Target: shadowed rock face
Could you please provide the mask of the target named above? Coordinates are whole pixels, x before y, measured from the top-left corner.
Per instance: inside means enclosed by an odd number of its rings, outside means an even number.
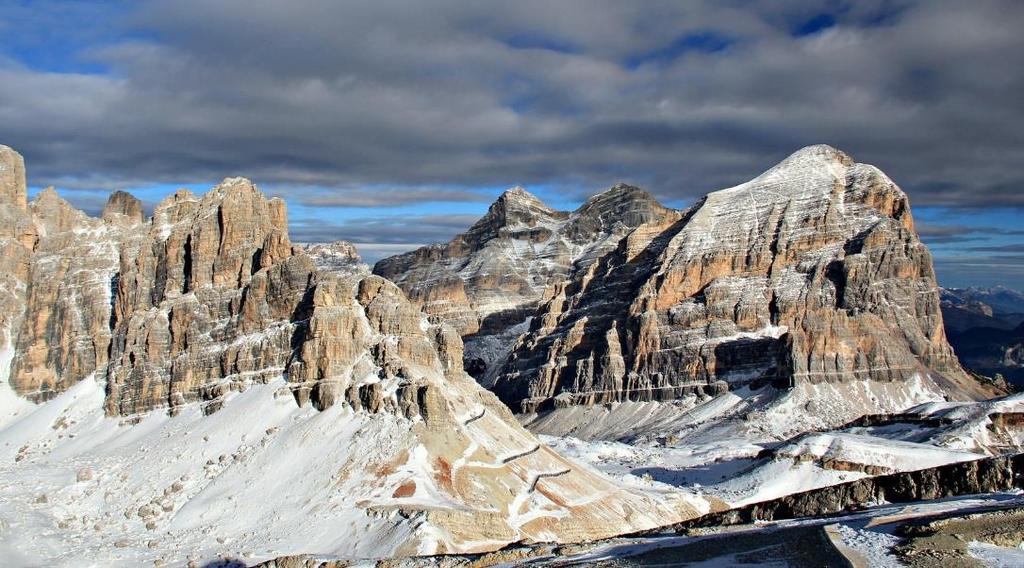
[[[825,145],[803,149],[749,183],[708,195],[667,228],[644,225],[623,238],[615,249],[557,287],[538,311],[528,332],[518,339],[493,388],[514,409],[529,412],[542,408],[632,400],[667,400],[695,391],[712,392],[771,383],[782,388],[823,383],[905,384],[934,397],[982,397],[994,394],[965,375],[945,338],[931,256],[916,235],[906,195],[876,167],[856,163],[844,153]],[[867,397],[860,413],[888,402]],[[839,423],[857,416],[839,413],[829,420]]]
[[[453,326],[465,340],[467,367],[480,380],[516,336],[512,329],[526,320],[543,300],[549,287],[564,281],[615,247],[619,240],[636,227],[646,223],[662,224],[678,218],[678,213],[661,206],[646,192],[636,187],[620,184],[592,198],[573,213],[554,211],[522,188],[513,188],[501,195],[484,216],[467,231],[446,244],[432,245],[379,261],[373,271],[394,281],[435,321],[443,321]]]
[[[918,470],[862,479],[789,495],[779,498],[725,511],[713,513],[681,523],[671,528],[679,532],[698,527],[707,527],[819,516],[847,511],[865,504],[883,502],[902,503],[964,495],[988,493],[1012,490],[1023,486],[1024,454],[1013,454],[962,462]]]

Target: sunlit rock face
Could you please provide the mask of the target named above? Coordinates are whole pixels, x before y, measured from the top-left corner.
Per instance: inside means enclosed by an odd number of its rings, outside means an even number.
[[[30,257],[37,240],[36,229],[28,212],[25,170],[22,156],[9,147],[0,145],[0,329],[10,335],[20,324],[23,313],[28,281],[30,277]],[[12,338],[0,338],[0,345]]]
[[[68,551],[96,556],[159,526],[184,549],[221,546],[210,539],[224,531],[251,544],[273,540],[276,528],[298,526],[308,537],[301,546],[354,557],[486,551],[526,539],[571,542],[601,538],[693,517],[702,505],[680,492],[657,494],[622,488],[607,478],[558,455],[521,426],[504,405],[463,371],[463,344],[457,332],[442,321],[432,323],[395,283],[369,273],[350,244],[292,246],[283,201],[268,198],[247,178],[230,178],[201,196],[182,190],[162,201],[147,220],[137,199],[115,192],[99,218],[88,217],[48,189],[26,203],[23,162],[18,154],[3,148],[0,198],[2,260],[0,351],[0,387],[0,424],[30,425],[1,431],[4,487],[16,486],[10,479],[63,477],[38,473],[94,464],[76,479],[107,497],[71,500],[50,511],[27,498],[11,506],[74,519],[55,521],[82,543],[99,537],[104,545]],[[93,521],[120,518],[124,510],[139,511],[98,536]],[[207,454],[221,443],[233,456]],[[289,521],[259,526],[266,516]]]
[[[515,338],[552,286],[565,281],[617,246],[618,242],[632,230],[646,223],[663,224],[678,218],[678,213],[659,205],[650,194],[636,187],[620,184],[592,198],[574,212],[555,211],[521,188],[513,188],[502,194],[477,223],[447,244],[432,245],[379,261],[374,268],[375,273],[393,280],[435,321],[442,321],[452,326],[466,341],[466,369],[483,382]]]
[[[713,395],[743,387],[791,389],[821,384],[864,385],[848,389],[857,398],[827,421],[845,421],[867,411],[906,404],[908,400],[886,400],[884,391],[895,384],[912,399],[981,397],[995,392],[964,374],[945,338],[931,255],[915,233],[907,196],[876,167],[858,163],[842,152],[825,145],[804,148],[749,183],[709,194],[669,226],[641,225],[618,242],[617,247],[556,288],[538,311],[528,331],[518,338],[492,389],[517,412],[622,401],[669,400],[696,393]]]

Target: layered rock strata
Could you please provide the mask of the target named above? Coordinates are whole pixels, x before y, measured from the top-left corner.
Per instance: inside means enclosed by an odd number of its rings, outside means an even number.
[[[574,212],[555,211],[518,186],[503,193],[478,222],[448,243],[432,245],[379,261],[373,271],[394,281],[435,321],[443,321],[453,326],[466,342],[467,368],[476,378],[483,379],[493,364],[513,340],[525,321],[543,300],[550,286],[564,281],[615,247],[619,240],[635,228],[646,223],[662,224],[679,217],[677,213],[660,205],[646,192],[630,185],[620,184],[592,198]]]
[[[744,387],[813,388],[817,385],[836,385],[848,396],[863,399],[822,420],[837,425],[873,408],[895,409],[930,398],[981,398],[996,392],[965,375],[945,338],[931,255],[915,233],[907,196],[876,167],[854,162],[849,156],[829,146],[812,146],[797,152],[751,182],[707,195],[667,228],[644,225],[627,234],[616,247],[573,278],[557,286],[538,311],[528,332],[519,337],[493,388],[506,403],[521,412],[572,405],[672,399],[694,392],[715,394]],[[893,391],[884,385],[900,387],[900,400],[885,400]]]
[[[38,238],[36,229],[28,212],[25,168],[22,156],[9,147],[0,145],[0,330],[5,336],[0,338],[0,345],[10,344],[20,324],[23,313],[28,281],[30,277],[31,254]],[[11,350],[8,346],[5,358],[12,356]]]
[[[318,516],[325,522],[347,523],[354,512],[375,520],[359,533],[370,542],[396,534],[409,535],[395,550],[403,554],[486,551],[520,540],[573,541],[603,537],[697,514],[682,495],[659,496],[620,488],[609,480],[556,454],[518,424],[508,409],[464,372],[462,339],[446,324],[431,324],[396,284],[338,259],[356,260],[344,245],[308,249],[290,244],[284,202],[266,198],[249,179],[230,178],[200,197],[182,189],[159,204],[149,220],[142,219],[141,204],[126,194],[113,193],[101,219],[89,218],[47,189],[26,205],[20,155],[5,150],[3,185],[4,214],[11,217],[3,235],[10,281],[4,283],[6,355],[12,359],[8,381],[14,392],[64,415],[89,416],[89,411],[127,418],[121,425],[144,421],[146,412],[165,408],[189,421],[198,402],[205,414],[228,412],[238,390],[265,393],[246,400],[257,408],[277,407],[272,416],[232,415],[266,440],[258,449],[243,443],[236,461],[250,460],[284,478],[295,474],[284,455],[306,460],[310,431],[333,431],[349,445],[336,447],[331,439],[315,455],[330,454],[332,463],[309,474],[323,475],[305,495],[311,500],[323,486],[337,487],[346,498]],[[63,433],[32,454],[37,434],[20,430],[11,436],[30,435],[15,458],[26,467],[65,463],[48,456],[47,444],[59,444]],[[92,417],[53,425],[87,439],[113,424]],[[202,466],[180,455],[160,455],[161,461],[189,471]],[[278,428],[295,437],[293,446],[266,446]],[[216,480],[246,479],[246,467],[219,472]],[[203,526],[209,514],[174,521],[191,528]],[[297,402],[290,413],[277,408],[279,393]],[[341,424],[336,427],[321,425],[310,405]],[[94,409],[77,408],[94,393],[103,392]],[[271,500],[282,514],[292,514],[296,504]],[[231,487],[228,493],[246,502],[248,487]],[[96,463],[103,461],[103,452],[78,456]],[[209,510],[228,511],[235,506],[223,501]],[[349,553],[373,552],[352,544]]]

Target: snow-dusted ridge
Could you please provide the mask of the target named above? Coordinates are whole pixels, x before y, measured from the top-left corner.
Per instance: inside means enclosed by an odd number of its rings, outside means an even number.
[[[495,550],[515,541],[573,542],[628,532],[700,514],[707,504],[684,491],[624,489],[596,471],[560,456],[519,425],[505,406],[462,371],[462,342],[447,326],[431,324],[390,281],[366,273],[347,246],[297,248],[288,241],[284,202],[268,199],[248,180],[232,177],[200,198],[183,191],[165,199],[149,221],[140,218],[137,200],[119,194],[98,220],[89,218],[49,191],[27,207],[1,209],[15,216],[17,234],[0,233],[15,280],[2,298],[0,377],[0,553],[17,565],[114,565],[207,563],[224,555],[248,561],[307,551],[343,559]],[[83,235],[101,239],[103,255],[79,253]]]
[[[640,189],[619,184],[571,213],[554,211],[520,188],[506,192],[479,223],[447,245],[424,248],[384,264],[402,272],[415,305],[391,281],[368,274],[348,245],[300,247],[289,242],[284,202],[267,199],[250,180],[232,177],[200,198],[183,191],[167,198],[148,221],[130,197],[120,196],[92,220],[48,191],[29,206],[20,201],[24,187],[1,187],[0,262],[0,549],[15,565],[130,565],[240,558],[247,563],[295,553],[350,559],[490,551],[518,541],[577,542],[650,529],[734,505],[901,468],[966,459],[1019,443],[1017,399],[991,403],[998,412],[946,401],[960,378],[927,300],[935,291],[902,194],[882,173],[826,146],[801,151],[750,183],[712,194],[685,215],[661,207]],[[463,369],[463,343],[449,324],[472,336],[470,354],[487,367],[512,356],[522,372],[551,371],[552,382],[526,394],[559,406],[556,412],[522,417],[535,431],[577,436],[539,439]],[[866,412],[895,412],[914,406],[915,416],[943,422],[932,439],[892,424],[826,429]],[[889,344],[870,302],[885,306],[907,330],[910,356]],[[539,346],[538,334],[552,333],[553,355],[537,366],[514,351]],[[809,341],[794,352],[795,332],[813,340],[822,320],[838,331],[825,350]],[[833,263],[849,274],[872,274],[846,287],[869,290],[846,303]],[[907,261],[875,275],[872,252]],[[791,241],[772,244],[763,229],[772,226]],[[616,288],[617,269],[635,278]]]

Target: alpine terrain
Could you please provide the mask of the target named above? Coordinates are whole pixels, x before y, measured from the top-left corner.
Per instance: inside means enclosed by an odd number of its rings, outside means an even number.
[[[348,246],[300,247],[290,244],[284,202],[266,198],[248,179],[230,178],[200,197],[181,190],[159,204],[149,219],[143,218],[139,201],[123,193],[113,194],[101,218],[89,218],[48,189],[27,203],[23,161],[12,149],[0,148],[3,249],[3,380],[0,395],[0,555],[17,564],[161,564],[235,557],[256,561],[288,553],[313,552],[352,558],[486,551],[517,541],[581,541],[629,532],[695,516],[706,504],[681,492],[645,491],[621,486],[593,470],[562,457],[520,426],[502,403],[463,372],[461,339],[448,325],[430,325],[394,283],[368,273]]]
[[[384,565],[487,565],[539,555],[579,563],[650,552],[649,541],[601,539],[654,539],[703,527],[827,514],[869,505],[1014,490],[1019,485],[1024,426],[1024,397],[1010,394],[1004,382],[965,371],[947,339],[944,305],[929,252],[916,234],[908,197],[883,173],[828,145],[803,148],[750,182],[709,194],[682,212],[663,206],[643,189],[619,183],[570,212],[554,210],[518,186],[503,193],[480,220],[452,240],[365,265],[351,243],[292,244],[285,202],[265,196],[248,178],[229,178],[200,196],[181,189],[147,212],[135,196],[113,191],[99,218],[77,210],[49,187],[28,201],[25,165],[17,151],[0,147],[0,554],[10,565],[232,565],[310,566],[379,561]],[[842,534],[799,533],[802,538],[841,542],[835,550],[879,554],[880,533],[847,526]]]

